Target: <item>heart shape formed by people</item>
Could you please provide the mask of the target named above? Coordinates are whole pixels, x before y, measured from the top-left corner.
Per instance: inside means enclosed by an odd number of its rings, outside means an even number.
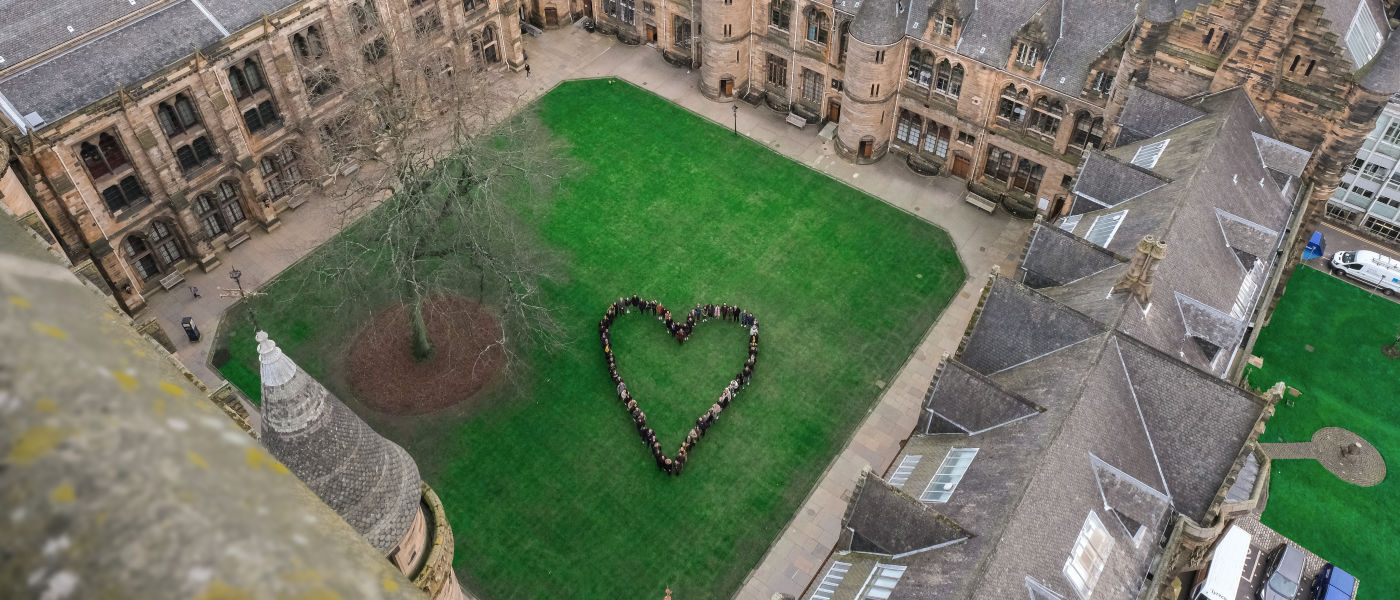
[[[757,357],[758,323],[754,315],[735,306],[728,305],[698,304],[687,312],[684,319],[674,319],[671,311],[658,301],[642,299],[635,294],[629,298],[623,297],[610,304],[599,323],[600,340],[609,372],[625,411],[631,416],[644,443],[651,451],[659,468],[665,473],[679,475],[687,461],[691,450],[734,399],[738,392],[751,381]],[[654,316],[678,343],[683,344],[692,334],[697,323],[711,319],[724,320],[749,328],[750,337],[748,358],[740,371],[720,393],[718,399],[705,413],[700,416],[674,456],[666,456],[652,429],[647,426],[646,417],[618,372],[611,342],[610,328],[617,316],[634,312]]]

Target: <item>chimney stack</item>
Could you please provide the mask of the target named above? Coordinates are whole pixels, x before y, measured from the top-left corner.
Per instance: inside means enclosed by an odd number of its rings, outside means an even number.
[[[1127,272],[1115,285],[1112,292],[1117,293],[1127,291],[1144,306],[1148,305],[1153,286],[1153,280],[1159,262],[1166,256],[1167,246],[1164,242],[1151,235],[1146,235],[1137,243],[1136,252],[1131,261]]]

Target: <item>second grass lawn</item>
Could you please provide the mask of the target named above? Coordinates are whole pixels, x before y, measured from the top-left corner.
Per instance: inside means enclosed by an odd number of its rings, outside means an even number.
[[[405,420],[369,415],[371,422],[409,449],[442,499],[456,535],[456,563],[465,583],[487,599],[661,598],[668,586],[679,599],[725,599],[736,590],[876,400],[955,293],[965,276],[945,232],[630,85],[612,79],[563,83],[532,107],[581,167],[564,182],[549,211],[536,219],[542,239],[565,258],[567,279],[546,288],[548,302],[565,327],[565,351],[531,356],[524,386],[491,390],[488,404],[464,413]],[[756,376],[692,453],[684,475],[671,478],[659,472],[618,402],[597,342],[597,323],[610,300],[635,293],[678,309],[698,303],[734,303],[757,314],[762,332]],[[619,368],[670,454],[743,363],[748,333],[731,323],[706,322],[680,347],[649,317],[633,314],[619,318],[613,333]],[[257,318],[292,357],[359,409],[340,375],[345,345],[376,302],[348,302],[307,284],[314,257],[265,287]],[[250,328],[235,314],[227,337],[235,360],[223,369],[229,375],[256,373]],[[242,377],[240,385],[256,394],[256,378]]]
[[[1400,467],[1400,408],[1395,389],[1400,377],[1400,361],[1384,357],[1380,348],[1394,341],[1400,322],[1400,305],[1310,267],[1300,266],[1295,272],[1267,327],[1262,331],[1253,353],[1264,358],[1263,369],[1248,372],[1250,385],[1264,390],[1280,380],[1302,392],[1299,397],[1286,396],[1261,437],[1261,442],[1306,442],[1320,428],[1332,426],[1350,429],[1378,447],[1390,472],[1379,485],[1363,488],[1344,482],[1313,460],[1273,460],[1268,503],[1262,519],[1265,524],[1361,579],[1361,597],[1381,598],[1400,588],[1400,575],[1393,567],[1400,559],[1400,488],[1394,471]]]

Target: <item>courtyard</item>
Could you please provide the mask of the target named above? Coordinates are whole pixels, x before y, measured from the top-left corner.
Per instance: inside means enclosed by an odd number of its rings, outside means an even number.
[[[565,330],[564,351],[529,356],[525,382],[493,386],[461,406],[418,417],[365,414],[374,426],[409,449],[443,499],[457,535],[457,566],[467,585],[492,598],[660,596],[667,586],[683,597],[724,597],[733,594],[966,279],[956,253],[944,231],[618,79],[565,82],[536,103],[537,114],[553,134],[568,140],[570,158],[581,164],[537,221],[539,236],[568,263],[566,276],[545,291]],[[708,302],[739,304],[760,317],[765,345],[754,381],[699,447],[683,477],[668,479],[657,471],[615,399],[596,345],[596,323],[609,299],[634,292],[678,307]],[[681,347],[635,315],[613,327],[618,363],[666,446],[674,446],[742,362],[746,335],[732,324],[706,323]],[[315,283],[325,248],[278,276],[253,303],[262,326],[304,367],[364,414],[346,383],[343,358],[359,324],[385,307],[382,301],[347,301]],[[241,314],[230,314],[226,341],[234,359],[223,368],[229,379],[257,398],[251,327]]]
[[[1307,442],[1323,427],[1340,427],[1355,433],[1378,450],[1393,469],[1394,457],[1400,456],[1400,406],[1395,403],[1395,381],[1400,378],[1400,363],[1381,354],[1382,347],[1395,341],[1400,321],[1400,305],[1310,267],[1300,266],[1291,278],[1286,291],[1252,352],[1264,360],[1262,369],[1251,368],[1247,375],[1251,387],[1266,389],[1281,380],[1301,394],[1285,394],[1260,441],[1267,444]],[[1400,491],[1392,476],[1371,487],[1358,487],[1339,478],[1315,460],[1274,459],[1268,499],[1262,523],[1359,577],[1363,590],[1393,590],[1400,586],[1400,576],[1387,567],[1400,558],[1400,522],[1392,517],[1400,508]]]

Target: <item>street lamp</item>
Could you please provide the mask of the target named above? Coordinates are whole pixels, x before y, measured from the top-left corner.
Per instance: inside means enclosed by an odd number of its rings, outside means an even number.
[[[242,272],[236,268],[230,270],[229,276],[235,283],[238,290],[238,296],[241,300],[246,299],[247,296],[241,285],[241,280]],[[248,305],[250,321],[252,322],[255,331],[261,331],[256,318],[256,315],[251,303]]]
[[[734,134],[737,135],[737,118],[738,108],[736,104],[731,106],[734,118]]]

